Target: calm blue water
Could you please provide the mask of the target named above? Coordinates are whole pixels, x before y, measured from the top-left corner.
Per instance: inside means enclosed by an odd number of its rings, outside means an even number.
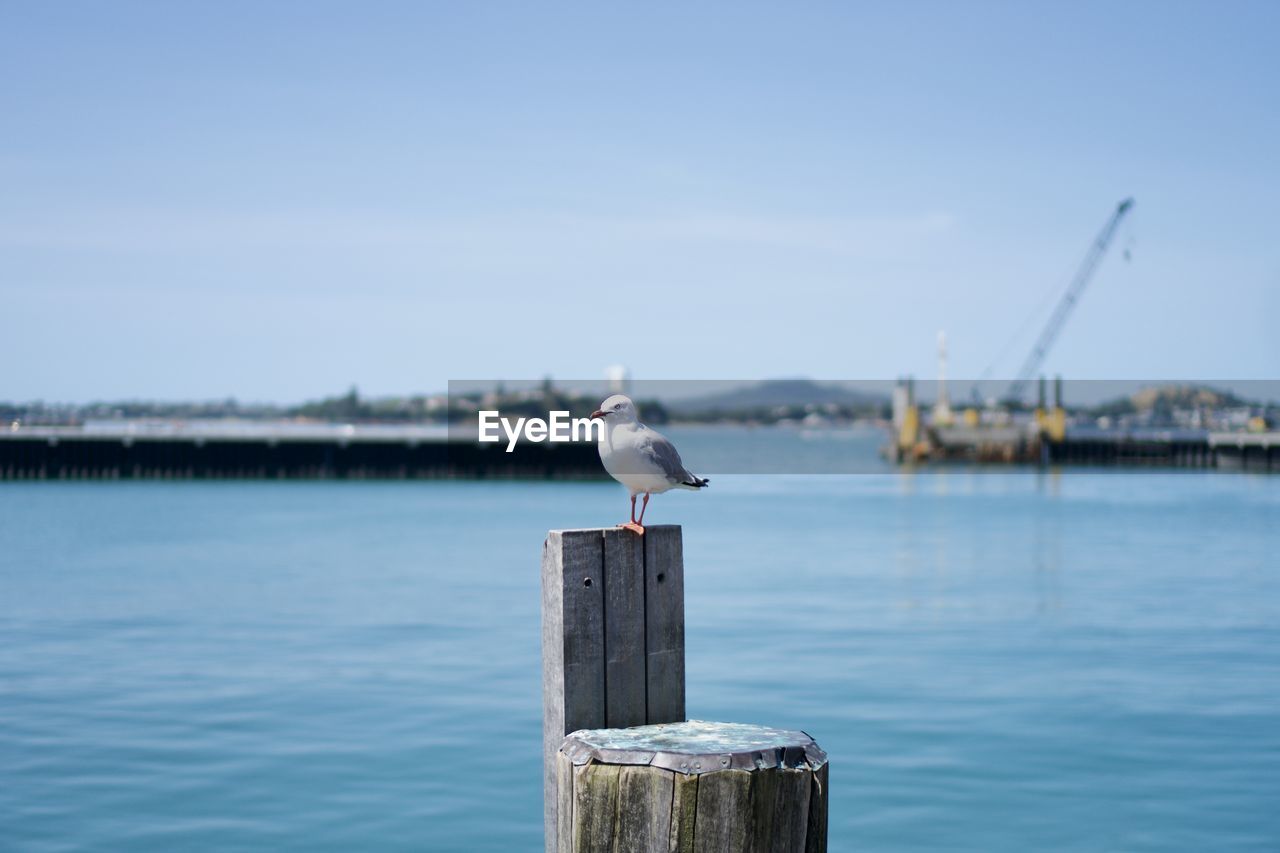
[[[1280,840],[1280,478],[1195,472],[947,473],[907,475],[718,477],[709,492],[656,497],[649,520],[685,524],[690,716],[804,728],[833,755],[832,850],[1277,850]],[[600,483],[0,483],[0,849],[537,851],[541,846],[538,561],[545,529],[614,523],[627,511],[620,489]]]

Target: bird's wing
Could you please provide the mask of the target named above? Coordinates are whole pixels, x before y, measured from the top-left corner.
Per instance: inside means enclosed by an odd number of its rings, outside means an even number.
[[[665,436],[649,430],[645,440],[640,443],[639,450],[643,457],[658,467],[666,478],[673,483],[691,483],[697,479],[683,465],[680,455],[674,446]]]

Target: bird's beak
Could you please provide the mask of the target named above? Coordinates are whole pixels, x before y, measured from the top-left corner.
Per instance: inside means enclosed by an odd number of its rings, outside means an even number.
[[[592,419],[601,418],[605,417],[605,412],[601,410],[596,410],[591,413],[590,418]]]

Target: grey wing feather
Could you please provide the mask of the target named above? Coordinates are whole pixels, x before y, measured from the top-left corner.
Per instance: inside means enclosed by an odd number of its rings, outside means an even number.
[[[657,433],[652,433],[650,441],[642,447],[642,453],[660,467],[666,477],[674,483],[689,483],[696,482],[697,478],[685,469],[678,451],[669,440]]]

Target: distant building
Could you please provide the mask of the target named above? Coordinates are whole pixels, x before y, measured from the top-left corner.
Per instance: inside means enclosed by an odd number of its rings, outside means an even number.
[[[947,355],[947,347],[945,331],[939,331],[937,337],[938,363],[938,387],[937,396],[933,410],[933,423],[940,425],[950,425],[953,419],[946,381]]]
[[[627,367],[620,365],[615,365],[607,368],[605,372],[607,382],[610,394],[625,394],[629,395],[631,391],[631,379],[630,372]]]

